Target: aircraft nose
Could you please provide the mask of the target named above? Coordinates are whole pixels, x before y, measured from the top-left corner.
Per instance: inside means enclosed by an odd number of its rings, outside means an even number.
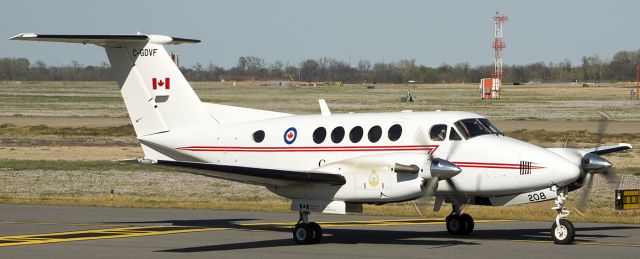
[[[564,186],[570,183],[576,181],[580,177],[581,173],[580,165],[576,165],[561,157],[556,157],[558,158],[552,160],[552,171],[553,175],[554,183],[559,186]]]

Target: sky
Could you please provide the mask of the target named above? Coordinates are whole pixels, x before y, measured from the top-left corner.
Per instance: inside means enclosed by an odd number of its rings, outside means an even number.
[[[48,0],[10,0],[3,2],[0,12],[0,36],[6,39],[19,33],[28,32],[47,34],[133,34],[137,32],[200,39],[202,43],[171,46],[170,50],[179,53],[182,65],[213,64],[227,68],[235,66],[240,56],[258,56],[270,63],[279,60],[286,64],[296,65],[308,58],[330,57],[357,65],[359,60],[368,60],[372,62],[390,62],[402,59],[415,59],[416,63],[434,67],[444,63],[451,64],[466,62],[474,66],[492,64],[493,17],[498,10],[510,18],[503,28],[506,47],[504,54],[504,65],[540,62],[557,62],[568,59],[578,66],[583,55],[597,55],[608,60],[619,50],[636,50],[640,48],[640,34],[636,24],[640,6],[639,0],[604,1],[578,0],[500,0],[449,0],[445,1],[415,0],[324,0],[320,1],[292,0],[144,1],[122,0],[96,1]],[[64,65],[76,61],[86,65],[97,65],[108,61],[105,53],[100,47],[71,44],[27,42],[0,40],[0,57],[24,57],[32,61],[41,60],[50,65]]]

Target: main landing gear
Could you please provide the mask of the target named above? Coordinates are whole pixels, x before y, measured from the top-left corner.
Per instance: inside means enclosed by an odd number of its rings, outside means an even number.
[[[568,220],[564,219],[570,214],[570,211],[564,209],[564,201],[566,200],[568,193],[568,187],[562,187],[560,188],[556,187],[557,196],[555,202],[555,207],[551,208],[557,211],[557,215],[553,224],[550,230],[552,238],[555,244],[569,244],[573,242],[575,235],[575,228],[572,223]]]
[[[309,222],[308,217],[310,213],[308,212],[300,211],[300,218],[298,222],[293,229],[293,238],[296,243],[301,244],[311,244],[318,243],[322,238],[322,229],[319,224],[313,222]]]
[[[462,214],[460,209],[460,205],[453,204],[453,210],[450,215],[446,217],[445,222],[446,220],[446,227],[448,232],[453,235],[468,235],[473,231],[474,227],[474,220],[470,215],[466,214]]]

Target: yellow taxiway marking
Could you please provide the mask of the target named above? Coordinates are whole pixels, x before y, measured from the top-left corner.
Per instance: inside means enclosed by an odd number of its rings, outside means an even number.
[[[127,227],[128,225],[117,224],[95,223],[74,223],[52,222],[45,222],[23,221],[2,221],[0,224],[16,224],[37,225],[54,225],[75,226],[91,226],[112,227]]]
[[[640,244],[635,244],[615,243],[607,243],[595,242],[587,241],[585,242],[581,241],[577,241],[572,244],[579,245],[602,246],[606,246],[627,247],[640,247]],[[553,242],[554,241],[546,240],[510,240],[514,242],[533,243],[537,243],[552,244]]]
[[[4,236],[0,237],[0,247],[9,246],[29,245],[89,240],[122,238],[171,234],[197,232],[220,230],[224,230],[228,228],[187,227],[176,226],[138,226],[134,227],[129,227],[85,230],[40,234],[32,234],[24,235]]]

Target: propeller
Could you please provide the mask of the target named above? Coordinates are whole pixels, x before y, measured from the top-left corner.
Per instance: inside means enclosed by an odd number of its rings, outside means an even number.
[[[433,196],[438,187],[438,183],[444,180],[455,190],[455,186],[451,180],[456,175],[462,171],[458,166],[449,161],[450,157],[455,153],[458,148],[458,143],[461,141],[450,141],[451,145],[448,153],[445,158],[441,158],[435,157],[432,153],[431,158],[432,162],[430,168],[431,178],[425,182],[423,188],[425,191],[423,196],[413,201],[413,205],[421,218],[423,214],[420,208],[426,207],[428,199]],[[421,131],[419,134],[419,138],[424,140],[426,144],[430,137],[425,135],[425,131]]]
[[[432,196],[437,188],[437,183],[441,180],[446,180],[453,188],[453,184],[450,179],[462,171],[458,166],[449,161],[452,155],[457,150],[459,141],[450,141],[451,145],[448,153],[445,158],[436,158],[432,153],[431,158],[432,164],[430,169],[432,178],[428,180],[425,186],[426,194],[425,196]]]
[[[581,159],[581,168],[583,176],[583,180],[579,184],[578,188],[582,188],[581,196],[576,206],[579,213],[583,214],[586,210],[593,185],[594,174],[599,174],[603,175],[609,184],[616,180],[616,176],[611,169],[613,165],[611,162],[600,156],[592,152],[583,155]],[[598,135],[596,150],[602,145],[604,136],[610,120],[610,116],[604,112],[598,112],[602,118],[599,122],[597,135]]]

